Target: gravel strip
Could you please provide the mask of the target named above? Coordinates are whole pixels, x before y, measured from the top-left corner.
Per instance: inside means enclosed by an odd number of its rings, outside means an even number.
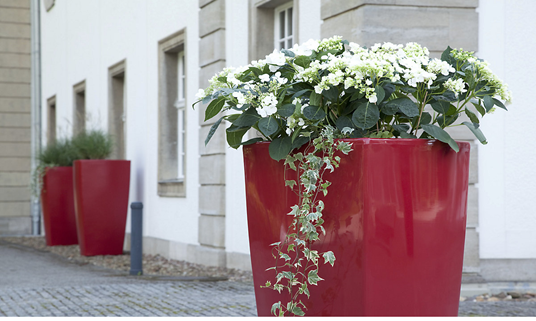
[[[173,276],[188,277],[207,277],[226,278],[230,281],[253,283],[252,272],[218,267],[214,267],[190,263],[182,261],[167,259],[159,255],[153,255],[143,254],[143,275]],[[2,237],[1,240],[53,253],[64,257],[76,264],[90,264],[128,273],[130,269],[130,254],[96,256],[88,257],[80,255],[80,253],[78,245],[64,246],[47,246],[43,236],[29,237],[24,237]]]

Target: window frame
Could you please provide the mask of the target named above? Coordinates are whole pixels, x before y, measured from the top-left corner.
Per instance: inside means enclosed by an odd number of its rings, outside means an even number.
[[[186,159],[187,151],[187,107],[187,76],[186,29],[182,29],[158,42],[158,89],[158,170],[157,185],[158,195],[162,197],[186,197],[187,163]],[[184,157],[181,162],[183,174],[179,176],[179,116],[183,121],[180,127],[182,134],[182,142],[181,146]],[[179,52],[183,52],[184,60],[182,67],[184,78],[179,76]],[[178,99],[181,94],[183,99]]]
[[[274,10],[274,48],[278,50],[291,48],[295,42],[295,16],[294,4],[292,0],[288,2],[278,6]],[[281,13],[284,12],[284,35],[281,39]],[[291,14],[292,20],[290,24],[288,20],[289,16],[288,11],[291,10],[292,12]],[[279,47],[282,40],[284,44],[283,48]],[[287,31],[291,29],[292,33],[290,35]],[[290,47],[288,42],[290,41]]]

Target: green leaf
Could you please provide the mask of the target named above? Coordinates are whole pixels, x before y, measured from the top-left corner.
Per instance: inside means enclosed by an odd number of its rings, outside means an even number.
[[[303,113],[304,117],[310,120],[319,120],[323,119],[326,115],[326,114],[322,108],[316,105],[311,105],[304,108]]]
[[[293,188],[296,184],[296,181],[294,180],[286,180],[285,182],[285,186],[289,186],[292,190]]]
[[[421,126],[425,124],[430,124],[432,120],[432,116],[427,112],[423,112],[421,116],[420,125]],[[418,117],[414,120],[417,121]],[[416,126],[416,122],[415,123]]]
[[[269,148],[269,153],[272,159],[278,161],[285,158],[291,152],[292,148],[292,141],[290,137],[280,137],[275,139],[270,143]]]
[[[292,97],[291,96],[291,100],[292,102],[295,98],[300,97],[307,92],[312,91],[311,89],[304,89],[302,90],[297,91],[299,92],[294,93]]]
[[[493,107],[494,106],[494,102],[491,96],[487,95],[483,97],[484,105],[484,106],[487,112],[489,112]]]
[[[507,110],[507,109],[503,103],[499,100],[494,98],[492,98],[492,100],[496,106],[505,110]]]
[[[256,143],[257,142],[263,141],[263,138],[259,137],[255,137],[257,138],[253,138],[241,143],[242,146],[244,146]]]
[[[431,105],[434,110],[439,113],[443,114],[447,114],[451,106],[451,104],[447,101],[437,101],[431,104]]]
[[[249,129],[249,128],[242,129],[240,128],[232,127],[235,125],[233,125],[226,130],[227,141],[230,147],[236,149],[240,146],[242,142],[242,138],[244,135]]]
[[[431,125],[429,124],[427,125],[422,125],[423,130],[428,134],[442,142],[449,144],[449,145],[453,150],[457,152],[459,151],[459,147],[457,144],[446,131],[435,125]]]
[[[465,113],[471,121],[473,123],[479,123],[479,119],[478,119],[477,115],[470,111],[469,109],[465,108]]]
[[[298,306],[294,306],[291,312],[295,315],[300,316],[304,316],[305,314],[303,310],[299,307]]]
[[[375,88],[375,92],[376,94],[377,100],[376,104],[379,104],[384,100],[385,96],[385,91],[381,86],[377,85]]]
[[[282,49],[281,52],[282,53],[286,56],[291,57],[295,57],[295,55],[293,51],[286,49]]]
[[[454,65],[456,62],[455,58],[453,58],[450,54],[452,50],[452,49],[449,45],[444,51],[441,56],[441,60],[444,61],[448,62],[449,64]]]
[[[359,105],[357,109],[353,112],[352,119],[353,123],[359,128],[363,129],[367,129],[372,127],[376,124],[380,117],[379,109],[377,105],[367,102]]]
[[[354,93],[351,97],[349,101],[352,101],[360,99],[364,97],[365,95],[365,93],[360,93],[362,92],[358,91]]]
[[[258,125],[259,130],[266,136],[270,136],[276,132],[279,128],[277,121],[273,116],[268,116],[270,117],[266,117],[259,120]]]
[[[479,100],[479,103],[477,104],[473,102],[472,104],[473,104],[479,113],[483,116],[486,114],[486,111],[481,105]]]
[[[205,146],[206,146],[214,134],[224,118],[226,117],[224,116],[223,116],[214,123],[210,129],[208,134],[205,140]]]
[[[323,279],[318,276],[318,270],[311,270],[308,274],[308,283],[312,285],[317,285],[317,282],[323,280]]]
[[[319,106],[320,106],[322,95],[316,93],[317,92],[313,92],[315,91],[311,92],[309,99],[310,99],[310,105]]]
[[[286,104],[284,105],[283,105],[278,108],[277,113],[283,117],[289,117],[294,114],[296,106],[293,104]]]
[[[219,113],[222,109],[225,103],[225,98],[222,96],[217,99],[213,100],[208,106],[205,112],[205,118],[204,122],[210,119]]]
[[[387,102],[387,104],[383,107],[386,107],[390,109],[399,109],[402,113],[411,118],[419,115],[419,108],[416,103],[414,103],[411,99],[407,98],[398,98]]]
[[[281,301],[278,302],[273,304],[271,308],[271,314],[275,315],[276,316],[278,315],[277,311],[281,309]]]
[[[414,139],[418,137],[414,135],[406,132],[400,132],[400,136],[401,138]]]
[[[449,90],[448,90],[443,93],[444,94],[431,96],[437,100],[447,101],[451,102],[459,100],[458,99],[455,94],[455,93]]]
[[[298,56],[294,61],[294,63],[304,68],[308,68],[310,64],[311,60],[308,56]]]
[[[327,90],[323,90],[322,95],[328,100],[332,102],[336,102],[338,100],[339,96],[339,92],[338,88],[334,86],[329,86],[331,87]]]
[[[485,137],[481,131],[478,127],[478,124],[476,124],[468,122],[461,122],[470,129],[478,140],[483,144],[487,144],[487,141]]]
[[[232,124],[239,127],[251,127],[261,119],[261,117],[257,112],[255,108],[249,108],[239,116],[236,120],[232,121]]]
[[[328,251],[323,254],[324,261],[324,265],[325,264],[329,262],[333,267],[334,263],[335,259],[336,259],[334,253],[332,251]]]
[[[292,143],[292,149],[295,149],[299,148],[305,144],[309,142],[310,138],[309,137],[305,137],[301,136],[299,137],[297,137]]]
[[[355,128],[355,126],[352,121],[352,120],[349,116],[345,115],[343,115],[338,118],[335,125],[336,125],[337,129],[338,129],[342,131],[345,127],[354,128]]]
[[[395,132],[396,133],[400,134],[405,132],[406,134],[409,131],[410,127],[408,124],[397,124],[399,125],[394,125],[392,126]]]
[[[446,115],[442,115],[438,117],[437,118],[437,123],[440,124],[440,127],[444,128],[451,125],[452,124],[456,121],[459,115],[460,114],[454,114],[449,116],[448,114]]]

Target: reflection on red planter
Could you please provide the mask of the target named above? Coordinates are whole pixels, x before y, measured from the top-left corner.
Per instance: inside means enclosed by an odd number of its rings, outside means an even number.
[[[336,257],[335,266],[324,265],[322,259],[318,275],[325,279],[316,286],[309,285],[310,297],[301,298],[307,309],[305,315],[313,316],[457,316],[458,310],[464,250],[470,143],[459,142],[460,150],[457,154],[447,145],[435,140],[405,139],[346,139],[353,144],[350,155],[341,155],[341,166],[332,173],[325,172],[324,178],[332,182],[327,196],[323,198],[325,205],[324,215],[326,234],[312,247],[321,252],[332,250]],[[286,305],[289,295],[259,287],[275,277],[274,271],[265,269],[275,265],[270,244],[284,240],[291,217],[287,215],[292,205],[297,204],[297,195],[285,186],[284,180],[297,179],[294,171],[284,169],[283,161],[277,162],[269,158],[268,143],[258,143],[244,147],[246,189],[250,248],[258,312],[259,316],[268,316],[273,303],[280,301]]]
[[[130,177],[130,161],[124,160],[76,160],[74,164],[74,186],[76,217],[77,228],[81,255],[87,256],[104,255],[122,255],[127,215]]]
[[[66,245],[78,244],[77,235],[73,193],[73,167],[46,167],[43,179],[43,185],[41,193],[41,199],[46,242],[47,246]]]

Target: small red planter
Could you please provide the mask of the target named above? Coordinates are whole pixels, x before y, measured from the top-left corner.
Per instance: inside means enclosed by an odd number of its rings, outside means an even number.
[[[119,255],[123,253],[123,248],[128,206],[130,175],[130,161],[124,160],[76,160],[74,164],[74,190],[77,228],[81,255],[87,256],[104,255]]]
[[[354,144],[349,155],[341,155],[341,166],[333,172],[324,174],[324,178],[332,182],[327,196],[322,198],[325,204],[324,214],[326,234],[313,248],[322,251],[332,250],[336,256],[335,267],[320,262],[319,276],[325,279],[316,286],[309,286],[311,296],[301,298],[307,308],[305,316],[457,316],[458,310],[464,249],[470,145],[459,141],[460,150],[457,154],[447,145],[435,140],[405,139],[347,139]],[[284,240],[291,217],[286,215],[297,202],[297,195],[284,185],[285,170],[282,161],[276,162],[269,157],[267,142],[244,146],[246,189],[250,248],[258,312],[259,316],[269,316],[272,303],[280,301],[285,305],[289,298],[287,294],[259,287],[275,277],[273,270],[265,271],[275,264],[269,244]],[[288,170],[286,180],[296,173]]]
[[[49,246],[78,244],[77,235],[73,193],[73,171],[72,167],[46,167],[43,179],[43,185],[41,193],[41,200],[45,233],[46,244]]]

